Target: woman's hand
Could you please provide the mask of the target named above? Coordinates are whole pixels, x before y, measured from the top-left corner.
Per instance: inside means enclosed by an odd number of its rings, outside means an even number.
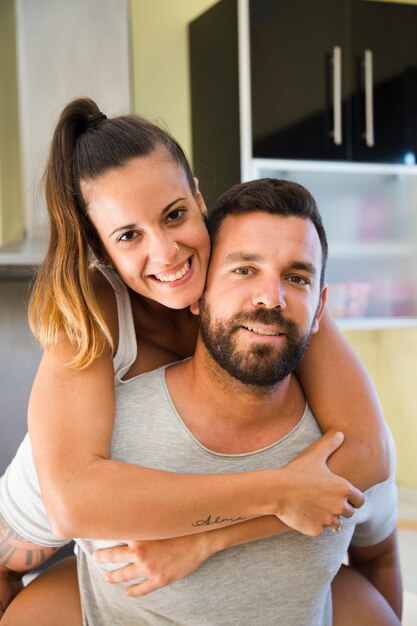
[[[144,541],[128,541],[126,545],[97,550],[93,554],[94,559],[100,563],[129,563],[119,569],[111,571],[106,574],[106,581],[110,583],[119,583],[128,582],[142,577],[146,580],[127,587],[125,593],[129,596],[144,596],[189,575],[200,567],[216,550],[209,537],[213,533],[207,532],[195,535],[190,535],[168,539]]]
[[[340,447],[344,439],[343,434],[329,431],[307,448],[280,470],[283,479],[277,516],[281,520],[291,528],[307,535],[316,536],[321,535],[327,526],[337,531],[343,523],[340,516],[347,518],[352,516],[355,508],[360,508],[365,501],[363,493],[346,480],[330,471],[327,465],[328,458]]]

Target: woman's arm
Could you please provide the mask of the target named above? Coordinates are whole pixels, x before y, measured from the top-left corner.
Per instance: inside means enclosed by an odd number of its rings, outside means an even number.
[[[132,585],[126,588],[125,594],[131,596],[144,596],[189,575],[195,571],[209,558],[218,552],[232,547],[281,534],[291,530],[275,516],[267,516],[208,532],[163,540],[145,541],[130,541],[127,545],[97,550],[92,556],[100,563],[129,563],[118,569],[107,572],[106,579],[108,583],[121,583],[144,577],[144,581]]]
[[[338,329],[327,308],[320,322],[320,330],[313,335],[311,343],[297,373],[310,405],[323,431],[333,428],[342,431],[345,436],[345,443],[330,460],[330,468],[364,491],[370,487],[387,479],[390,471],[390,458],[383,414],[372,380],[362,364]]]
[[[330,436],[301,461],[294,460],[285,468],[239,474],[207,475],[177,474],[131,465],[109,459],[114,413],[114,395],[113,372],[110,354],[104,354],[90,367],[82,371],[66,368],[69,347],[61,342],[59,350],[44,355],[36,378],[30,402],[29,414],[30,432],[42,494],[52,528],[57,536],[65,538],[78,537],[141,539],[146,540],[180,536],[228,525],[262,515],[276,515],[293,527],[307,534],[319,534],[326,525],[336,525],[334,516],[349,512],[348,499],[357,506],[362,502],[361,494],[345,480],[331,473],[326,466],[327,457],[341,444],[341,440]]]
[[[32,543],[17,533],[8,523],[4,517],[0,514],[0,620],[9,604],[21,589],[22,585],[21,580],[24,574],[40,566],[50,558],[59,548],[51,548]]]

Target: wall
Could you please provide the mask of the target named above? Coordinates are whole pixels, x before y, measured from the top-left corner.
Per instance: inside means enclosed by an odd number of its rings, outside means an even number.
[[[27,429],[27,404],[32,383],[40,360],[41,352],[28,327],[26,312],[29,286],[27,282],[6,282],[0,281],[0,344],[1,348],[0,367],[0,475],[3,473],[14,454]]]
[[[397,481],[402,484],[417,487],[417,465],[416,461],[417,447],[417,409],[416,394],[417,372],[417,329],[413,328],[370,331],[352,331],[344,333],[350,343],[367,367],[376,385],[387,420],[393,433],[397,448]]]
[[[187,23],[192,20],[215,4],[219,0],[181,0],[177,1],[167,0],[130,0],[132,33],[132,54],[134,85],[134,101],[135,111],[153,120],[161,121],[179,141],[189,157],[191,158],[191,122],[188,59],[188,46]]]
[[[16,39],[14,0],[1,0],[0,5],[0,142],[0,245],[20,239],[24,232],[25,224],[21,190],[20,152],[19,143],[18,103]]]

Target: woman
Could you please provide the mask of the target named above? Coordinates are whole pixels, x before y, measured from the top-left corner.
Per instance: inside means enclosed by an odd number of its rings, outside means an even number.
[[[132,115],[108,120],[91,100],[80,99],[66,106],[55,131],[46,176],[46,196],[51,225],[50,247],[35,284],[30,311],[31,328],[45,350],[30,399],[29,428],[44,502],[53,529],[58,537],[86,536],[164,541],[164,555],[168,545],[183,556],[185,542],[195,550],[181,566],[174,556],[169,564],[173,572],[170,582],[192,571],[218,548],[282,532],[283,521],[308,534],[317,534],[325,526],[340,528],[342,510],[329,503],[325,494],[312,503],[309,496],[315,478],[305,474],[306,486],[297,485],[297,502],[289,489],[283,489],[274,469],[265,481],[265,473],[203,476],[176,475],[124,464],[109,459],[114,407],[114,375],[117,382],[193,353],[197,326],[187,307],[202,294],[209,253],[208,237],[204,225],[205,205],[181,148],[171,137],[153,125]],[[323,429],[336,428],[344,432],[347,440],[331,461],[333,469],[363,489],[386,478],[388,465],[380,410],[370,382],[327,314],[299,372],[304,389]],[[211,506],[224,517],[261,516],[266,510],[264,503],[273,499],[282,521],[270,516],[190,537],[190,520],[201,517],[209,492]],[[120,336],[116,294],[123,289],[123,279],[133,315],[137,357],[119,370],[121,344],[127,351],[129,342]],[[90,249],[100,263],[100,269],[90,267]],[[138,576],[143,566],[138,562],[138,571],[129,570],[130,579]],[[346,493],[345,480],[334,487]],[[71,579],[72,574],[63,565],[59,570]],[[49,606],[47,623],[55,623]],[[17,597],[23,603],[25,591]],[[150,550],[159,545],[146,543]],[[152,490],[144,488],[152,480]],[[36,598],[41,598],[39,583]]]

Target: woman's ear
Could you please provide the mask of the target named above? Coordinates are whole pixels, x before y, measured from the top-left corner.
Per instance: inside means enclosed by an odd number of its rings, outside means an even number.
[[[191,313],[195,315],[199,315],[200,312],[199,301],[198,301],[190,305],[190,309]]]
[[[196,188],[195,194],[195,198],[199,207],[201,215],[203,216],[203,220],[207,218],[207,213],[208,213],[206,205],[202,195],[199,189],[199,183],[198,179],[194,176],[195,190]]]

